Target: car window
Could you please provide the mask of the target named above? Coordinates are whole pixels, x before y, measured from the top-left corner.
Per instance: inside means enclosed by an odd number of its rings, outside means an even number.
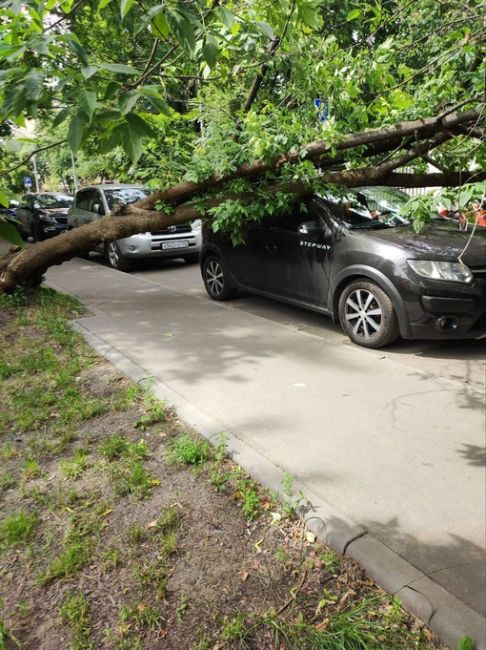
[[[311,209],[310,200],[306,200],[304,201],[299,201],[292,205],[286,213],[269,217],[265,219],[262,223],[263,226],[280,230],[297,233],[300,223],[312,220],[315,211]]]
[[[93,211],[93,205],[96,203],[102,203],[98,191],[95,189],[87,189],[85,190],[81,190],[77,193],[76,198],[76,208],[83,210],[89,211]]]
[[[71,196],[63,194],[40,194],[35,197],[35,202],[39,204],[43,208],[51,209],[52,208],[69,208],[73,203],[73,199]]]
[[[106,200],[111,211],[116,206],[122,204],[128,204],[133,203],[146,197],[150,194],[149,190],[141,188],[116,188],[112,189],[104,189]]]

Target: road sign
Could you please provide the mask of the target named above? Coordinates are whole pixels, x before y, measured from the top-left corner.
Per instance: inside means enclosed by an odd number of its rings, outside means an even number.
[[[32,187],[32,178],[27,176],[23,178],[24,182],[24,186],[27,187]]]

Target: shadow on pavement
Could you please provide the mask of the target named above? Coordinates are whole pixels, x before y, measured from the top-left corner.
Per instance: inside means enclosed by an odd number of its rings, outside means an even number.
[[[468,444],[463,443],[463,448],[458,450],[459,455],[468,461],[467,465],[471,465],[479,467],[486,467],[486,447]]]

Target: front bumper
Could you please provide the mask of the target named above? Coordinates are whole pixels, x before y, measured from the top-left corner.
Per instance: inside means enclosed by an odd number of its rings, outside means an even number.
[[[67,231],[68,227],[67,223],[65,224],[52,224],[48,223],[40,222],[40,229],[45,239],[50,238]]]
[[[173,258],[199,254],[201,247],[201,232],[197,230],[185,233],[165,234],[159,234],[145,233],[118,240],[117,242],[121,253],[128,258]]]
[[[423,294],[420,299],[420,306],[414,305],[414,318],[410,320],[410,328],[411,338],[432,339],[444,340],[449,339],[480,339],[486,337],[486,280],[476,280],[471,286],[463,287],[460,292],[456,288],[456,295],[437,295]]]

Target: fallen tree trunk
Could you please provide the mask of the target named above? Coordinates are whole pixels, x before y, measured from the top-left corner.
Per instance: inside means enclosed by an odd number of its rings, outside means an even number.
[[[352,170],[326,171],[310,183],[298,180],[265,187],[266,193],[283,192],[299,195],[314,191],[316,184],[352,187],[379,184],[404,187],[421,187],[455,185],[481,180],[486,174],[466,171],[437,174],[401,174],[393,171],[454,137],[457,129],[473,124],[476,129],[481,116],[475,109],[461,112],[450,111],[438,116],[415,120],[345,136],[332,146],[322,141],[311,143],[299,150],[292,150],[270,162],[258,161],[243,165],[224,175],[213,175],[198,183],[184,182],[163,191],[156,192],[135,204],[116,208],[111,215],[75,229],[59,237],[39,243],[17,252],[0,264],[0,292],[12,292],[18,285],[38,283],[49,266],[59,264],[81,253],[94,249],[105,242],[124,238],[143,232],[164,229],[170,225],[188,222],[208,215],[208,210],[227,200],[249,202],[262,200],[261,193],[246,192],[235,195],[222,192],[216,197],[211,195],[211,190],[224,188],[225,184],[237,178],[250,180],[263,179],[268,172],[276,173],[284,166],[298,162],[304,158],[312,160],[316,166],[337,163],[344,150],[365,146],[365,156],[389,152],[383,161],[376,164]],[[158,202],[168,205],[159,212],[154,209]]]

